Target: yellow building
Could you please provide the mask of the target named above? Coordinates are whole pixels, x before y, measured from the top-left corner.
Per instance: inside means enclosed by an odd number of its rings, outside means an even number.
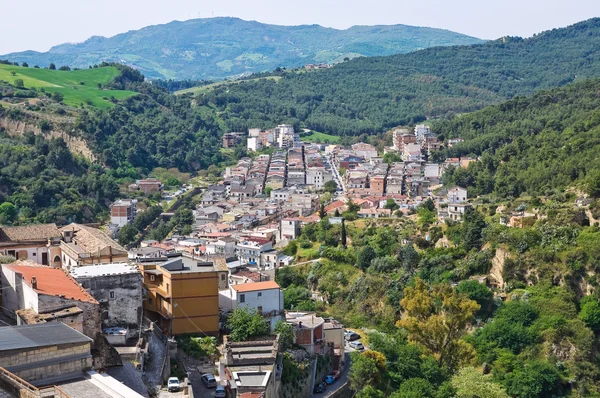
[[[144,312],[149,319],[158,323],[162,330],[169,335],[191,334],[210,335],[217,336],[219,332],[219,308],[218,297],[219,275],[212,262],[200,262],[187,257],[176,257],[162,263],[139,264],[143,274],[144,287],[148,293],[144,302]]]

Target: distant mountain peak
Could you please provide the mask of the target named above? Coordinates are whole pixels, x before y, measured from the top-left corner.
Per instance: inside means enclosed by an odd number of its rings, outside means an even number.
[[[333,63],[341,61],[344,57],[393,55],[435,46],[462,45],[481,43],[479,39],[446,30],[402,25],[353,26],[347,29],[334,29],[315,24],[311,25],[283,26],[243,20],[235,17],[214,17],[171,22],[166,24],[149,26],[110,37],[93,36],[80,43],[66,43],[54,46],[46,53],[31,51],[1,55],[2,59],[41,65],[55,64],[83,68],[102,62],[123,62],[142,71],[148,78],[181,79],[216,79],[249,73],[271,70],[277,67],[298,67],[312,63]]]

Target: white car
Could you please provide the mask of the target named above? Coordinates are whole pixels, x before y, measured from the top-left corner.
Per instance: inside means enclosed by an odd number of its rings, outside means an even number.
[[[359,341],[351,341],[349,344],[350,347],[356,350],[360,350],[361,351],[365,349],[364,345]]]
[[[175,392],[179,391],[180,387],[180,383],[178,378],[176,377],[170,377],[168,380],[167,385],[168,391],[171,392]]]

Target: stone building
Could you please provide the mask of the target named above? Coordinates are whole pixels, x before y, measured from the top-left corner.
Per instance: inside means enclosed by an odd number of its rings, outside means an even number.
[[[92,367],[92,357],[90,353],[92,340],[81,333],[59,322],[41,324],[0,327],[0,364],[10,372],[21,378],[38,385],[43,385],[53,383],[58,379],[66,380],[88,370]]]
[[[92,265],[72,268],[70,274],[95,299],[99,302],[100,306],[102,328],[122,327],[128,329],[128,336],[137,335],[139,328],[142,312],[142,276],[137,266],[124,263],[116,263],[112,264]]]
[[[39,315],[56,313],[63,314],[68,320],[68,325],[95,340],[100,336],[100,307],[98,302],[70,276],[61,269],[51,268],[37,265],[31,262],[19,261],[11,264],[3,265],[1,274],[3,307],[4,314],[14,319],[19,323],[41,323],[63,322],[62,317],[36,317],[31,315]],[[81,317],[77,316],[78,312],[75,308],[81,310]],[[26,312],[18,312],[21,310],[31,310]]]

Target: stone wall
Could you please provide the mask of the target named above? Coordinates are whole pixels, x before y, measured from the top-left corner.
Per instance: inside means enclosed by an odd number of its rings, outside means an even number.
[[[101,322],[103,328],[112,327],[126,327],[130,329],[131,334],[135,334],[139,329],[139,325],[142,308],[142,278],[140,273],[131,273],[127,274],[109,275],[94,277],[78,277],[77,280],[96,300],[100,302],[101,310]],[[110,292],[114,292],[114,299],[110,299]]]
[[[70,344],[58,346],[52,346],[29,350],[7,351],[0,353],[0,361],[5,369],[14,366],[33,363],[45,360],[59,358],[72,355],[84,355],[90,353],[90,343],[83,343],[81,344]]]
[[[90,369],[92,365],[92,358],[90,354],[90,343],[84,343],[82,344],[70,344],[66,345],[45,347],[29,350],[9,351],[5,352],[0,355],[0,361],[7,370],[11,371],[17,376],[30,382],[63,375],[68,373],[81,372]]]
[[[38,312],[48,312],[75,305],[83,311],[83,322],[82,329],[84,334],[95,341],[101,336],[100,309],[99,304],[95,303],[86,302],[70,299],[54,296],[39,294],[38,297]]]

